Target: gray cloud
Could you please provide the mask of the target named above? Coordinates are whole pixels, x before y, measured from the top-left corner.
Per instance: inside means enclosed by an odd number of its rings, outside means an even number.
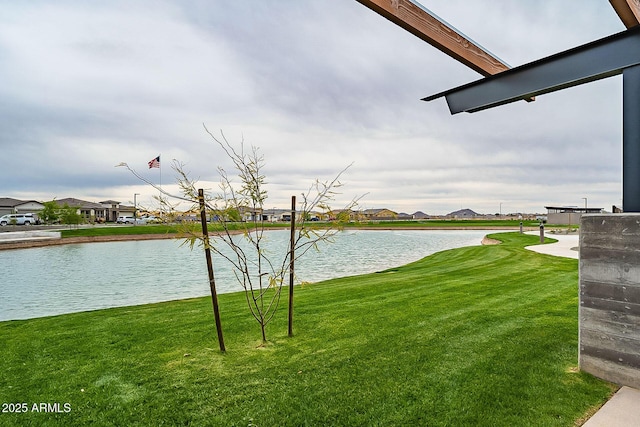
[[[4,179],[0,181],[0,196],[43,199],[58,197],[129,200],[136,191],[149,200],[153,192],[114,164],[124,161],[156,180],[159,171],[146,171],[146,162],[161,153],[164,185],[171,183],[170,159],[179,159],[208,186],[215,187],[217,165],[230,169],[228,160],[202,129],[203,121],[214,133],[222,128],[230,141],[258,145],[265,157],[273,205],[286,205],[289,196],[304,191],[315,178],[330,179],[347,164],[354,163],[345,176],[344,200],[365,192],[367,206],[442,214],[466,206],[482,212],[496,211],[500,203],[524,211],[542,211],[543,204],[580,204],[582,196],[605,208],[620,201],[621,135],[621,80],[615,78],[540,97],[533,103],[517,103],[475,114],[450,115],[443,101],[424,103],[419,98],[477,79],[478,75],[353,0],[149,2],[84,3],[70,0],[57,2],[4,3],[0,23],[0,153]],[[427,0],[423,4],[510,64],[518,65],[625,29],[607,2],[507,1]]]

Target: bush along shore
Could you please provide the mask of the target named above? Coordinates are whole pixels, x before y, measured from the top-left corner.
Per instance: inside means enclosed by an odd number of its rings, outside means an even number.
[[[578,310],[577,261],[525,251],[524,246],[538,243],[539,237],[504,232],[488,236],[503,243],[496,245],[469,247],[440,252],[410,264],[372,274],[344,278],[296,287],[294,337],[287,337],[286,309],[269,326],[269,343],[262,345],[255,322],[247,311],[243,294],[219,295],[227,353],[218,352],[210,297],[17,321],[0,322],[0,400],[3,404],[0,425],[43,426],[98,425],[102,426],[195,425],[227,426],[410,425],[449,426],[572,426],[580,423],[606,401],[616,387],[577,370]]]

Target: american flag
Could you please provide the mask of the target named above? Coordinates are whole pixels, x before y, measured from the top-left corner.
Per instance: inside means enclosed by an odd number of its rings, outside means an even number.
[[[154,168],[160,168],[160,156],[157,156],[157,157],[148,162],[149,169]]]

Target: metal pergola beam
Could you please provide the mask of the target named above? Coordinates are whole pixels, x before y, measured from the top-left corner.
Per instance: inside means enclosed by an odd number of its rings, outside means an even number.
[[[634,67],[626,68],[623,72],[623,119],[622,178],[623,212],[640,212],[640,66]]]
[[[455,59],[461,62],[484,76],[494,75],[510,68],[507,64],[489,52],[415,1],[407,0],[356,0],[360,3],[379,14]]]
[[[627,28],[631,28],[640,25],[640,0],[609,0],[611,5],[615,10],[621,20]]]
[[[626,68],[640,64],[640,26],[614,35],[506,71],[447,91],[423,98],[427,102],[444,96],[452,114],[463,112],[474,112],[548,93],[620,74]]]
[[[423,99],[429,101],[445,96],[452,114],[463,112],[475,112],[534,96],[544,94],[620,74],[623,74],[623,138],[622,151],[623,163],[622,180],[623,212],[640,212],[640,25],[623,32],[501,73],[478,81],[431,96]]]

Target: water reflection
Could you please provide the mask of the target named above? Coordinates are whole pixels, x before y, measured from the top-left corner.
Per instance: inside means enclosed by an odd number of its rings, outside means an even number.
[[[21,319],[111,307],[132,305],[209,295],[206,266],[202,250],[191,251],[175,240],[151,240],[147,241],[115,242],[67,245],[19,250],[0,251],[0,320]],[[340,232],[333,244],[321,244],[321,252],[311,251],[295,265],[298,280],[313,282],[332,278],[378,271],[414,261],[441,250],[479,244],[486,231],[478,230],[456,231],[371,231],[359,230]],[[227,262],[218,257],[214,257],[218,293],[241,291]],[[274,254],[285,253],[288,241],[288,231],[272,231],[268,233],[269,249]]]

